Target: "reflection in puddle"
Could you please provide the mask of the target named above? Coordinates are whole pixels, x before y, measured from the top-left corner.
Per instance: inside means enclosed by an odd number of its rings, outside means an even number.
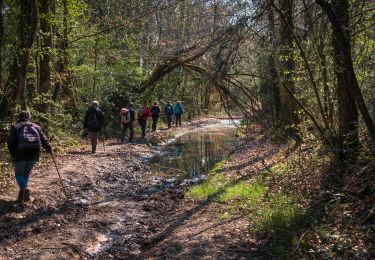
[[[208,173],[216,163],[223,159],[236,148],[237,144],[234,127],[229,127],[229,123],[226,127],[222,125],[210,128],[204,128],[199,131],[185,134],[177,138],[176,142],[169,144],[162,148],[161,154],[151,159],[151,169],[174,174],[178,180],[199,178]]]

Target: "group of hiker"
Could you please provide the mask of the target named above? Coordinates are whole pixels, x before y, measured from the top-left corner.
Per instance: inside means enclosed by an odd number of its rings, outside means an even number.
[[[42,147],[53,156],[52,148],[46,136],[42,131],[41,127],[31,121],[31,114],[27,111],[21,111],[16,122],[11,127],[8,137],[7,144],[13,163],[16,181],[19,187],[19,191],[17,201],[22,204],[30,200],[30,191],[28,188],[28,184],[31,173],[33,167],[39,159],[40,151]],[[100,110],[98,101],[93,101],[91,105],[86,111],[83,124],[84,131],[89,133],[92,151],[92,154],[96,152],[97,145],[100,131],[104,124],[104,113]],[[152,117],[152,131],[156,132],[158,120],[161,114],[161,110],[156,101],[149,107],[145,105],[137,112],[137,119],[141,128],[141,136],[143,140],[146,135],[147,122],[148,118]],[[136,113],[132,102],[125,108],[121,108],[120,113],[121,125],[122,131],[121,142],[124,142],[124,138],[129,128],[129,142],[133,142],[134,136],[134,122],[136,118]],[[170,100],[164,108],[164,112],[167,119],[168,129],[172,124],[172,119],[174,114],[176,121],[176,126],[181,126],[181,116],[184,111],[180,101],[174,107]]]
[[[161,115],[161,110],[157,102],[155,100],[150,108],[146,104],[138,111],[137,115],[137,119],[141,128],[141,137],[143,140],[146,136],[147,121],[151,116],[152,120],[152,132],[156,131],[159,118]],[[124,108],[121,108],[120,112],[122,133],[121,140],[122,144],[129,128],[129,142],[133,142],[134,134],[134,130],[135,112],[133,103],[130,103],[128,107]],[[172,125],[173,114],[175,116],[176,122],[176,127],[181,125],[181,116],[184,111],[180,101],[178,101],[174,107],[170,100],[164,108],[164,112],[167,120],[168,130]]]
[[[152,132],[156,131],[159,118],[161,115],[161,110],[157,102],[155,100],[150,108],[146,104],[136,113],[133,103],[129,103],[129,105],[120,109],[121,142],[124,143],[128,130],[129,132],[129,136],[128,141],[131,143],[134,139],[135,120],[137,119],[141,129],[141,139],[145,139],[146,135],[147,122],[150,117],[152,118]],[[99,109],[99,105],[98,101],[93,101],[91,107],[86,111],[84,121],[84,128],[89,134],[92,147],[92,153],[95,153],[97,145],[99,133],[104,123],[104,113]],[[171,101],[169,101],[164,108],[164,112],[167,120],[168,129],[171,128],[173,116],[175,116],[176,127],[181,125],[181,117],[184,112],[184,110],[179,100],[174,107]]]

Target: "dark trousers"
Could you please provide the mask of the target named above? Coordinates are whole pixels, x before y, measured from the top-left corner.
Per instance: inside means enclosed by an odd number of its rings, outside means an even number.
[[[167,118],[167,122],[168,128],[171,128],[172,120],[172,115],[167,114],[166,116]]]
[[[134,129],[133,122],[131,122],[124,124],[122,127],[122,133],[121,142],[124,142],[124,139],[127,133],[128,128],[130,132],[129,135],[129,142],[132,142],[133,141],[134,133]]]
[[[139,123],[141,127],[141,131],[142,133],[141,135],[142,139],[145,138],[146,134],[146,127],[147,123],[146,125],[146,120],[139,120]]]
[[[97,144],[98,142],[99,132],[89,132],[91,145],[92,149],[93,154],[95,151],[96,153]]]
[[[178,125],[181,126],[181,114],[177,114],[175,115],[176,121],[176,128]]]
[[[152,115],[152,130],[155,131],[156,131],[157,123],[159,116],[160,115]]]

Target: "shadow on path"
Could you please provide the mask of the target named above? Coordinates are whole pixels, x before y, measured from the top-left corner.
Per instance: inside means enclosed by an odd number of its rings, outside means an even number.
[[[17,211],[16,202],[17,201],[14,201],[0,200],[0,217],[7,214],[12,213]]]
[[[34,211],[29,214],[24,218],[20,219],[15,216],[5,216],[7,221],[1,221],[4,222],[0,226],[0,245],[7,241],[18,237],[22,232],[25,227],[30,226],[43,220],[55,217],[57,215],[61,215],[71,211],[76,206],[70,202],[66,202],[58,207],[60,208],[40,208]],[[6,212],[8,213],[15,212],[16,207],[12,206],[14,210]],[[5,202],[5,205],[11,207],[9,203]],[[9,223],[13,223],[10,226]]]
[[[176,229],[183,225],[185,221],[189,219],[195,214],[201,211],[207,206],[218,199],[225,191],[227,188],[237,184],[242,181],[254,177],[256,172],[261,172],[267,168],[265,167],[260,169],[259,169],[248,172],[248,174],[244,175],[237,179],[220,188],[218,191],[211,195],[206,199],[200,202],[199,204],[177,216],[175,220],[162,232],[146,242],[142,245],[142,249],[147,252],[146,253],[159,243],[164,240],[168,238]],[[252,161],[258,161],[262,159],[255,159]],[[272,165],[268,165],[267,167],[272,167]],[[269,156],[274,153],[269,153]],[[265,158],[263,155],[261,158]]]

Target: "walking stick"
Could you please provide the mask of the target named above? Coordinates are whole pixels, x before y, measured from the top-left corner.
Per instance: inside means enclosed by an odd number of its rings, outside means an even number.
[[[69,197],[68,196],[64,185],[60,174],[57,166],[55,158],[53,153],[51,153],[51,158],[52,156],[53,162],[54,164],[59,177],[61,186],[65,195],[68,200],[69,200]]]
[[[105,138],[105,131],[104,127],[102,132],[103,140],[103,145],[104,153],[106,151]]]

